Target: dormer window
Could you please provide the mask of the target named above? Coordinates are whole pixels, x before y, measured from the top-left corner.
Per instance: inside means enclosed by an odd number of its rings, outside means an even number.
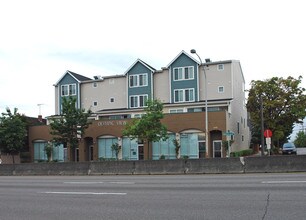
[[[180,67],[172,69],[174,70],[174,79],[175,81],[182,80],[187,80],[194,79],[194,68],[193,66],[190,66],[186,67]]]

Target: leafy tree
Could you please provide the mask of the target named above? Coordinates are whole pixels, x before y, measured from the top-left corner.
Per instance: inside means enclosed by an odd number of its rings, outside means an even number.
[[[50,128],[51,126],[51,133],[53,136],[53,142],[58,143],[63,143],[69,145],[72,151],[78,146],[80,136],[84,134],[85,131],[88,127],[90,123],[88,120],[88,118],[92,112],[89,109],[86,113],[84,109],[76,109],[76,99],[70,96],[69,98],[63,98],[62,109],[62,115],[56,119],[55,117],[51,119]]]
[[[252,125],[251,132],[252,130],[252,143],[260,143],[261,137],[261,115],[260,111],[262,102],[263,107],[264,127],[272,130],[273,134],[273,141],[277,143],[287,141],[288,137],[292,132],[294,123],[301,123],[306,115],[305,109],[306,97],[304,88],[298,87],[302,79],[301,75],[297,80],[290,76],[287,79],[276,77],[262,81],[252,81],[248,99],[247,108],[250,113],[250,117]]]
[[[297,133],[296,138],[294,141],[295,146],[298,147],[306,147],[306,134],[302,131],[301,131]]]
[[[147,141],[149,149],[150,149],[150,144],[154,141],[158,141],[162,139],[165,140],[168,138],[166,126],[161,123],[161,119],[164,117],[163,110],[163,104],[158,100],[148,100],[146,103],[147,107],[144,109],[146,113],[139,119],[135,119],[130,123],[127,124],[123,131],[123,136],[128,136],[132,139],[134,139],[138,138],[138,139]]]
[[[20,152],[25,145],[25,142],[27,134],[26,125],[26,121],[25,116],[21,115],[17,112],[18,110],[19,109],[15,108],[13,114],[9,108],[6,108],[6,113],[2,113],[2,117],[0,117],[0,150],[11,154],[12,155],[13,163],[15,163],[14,158],[14,154]]]

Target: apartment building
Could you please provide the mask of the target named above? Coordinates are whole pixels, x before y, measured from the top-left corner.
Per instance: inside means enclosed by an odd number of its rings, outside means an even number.
[[[62,145],[55,147],[54,158],[59,161],[94,161],[115,158],[115,153],[111,149],[112,144],[117,143],[122,147],[118,158],[124,160],[161,159],[226,157],[228,152],[222,147],[222,143],[230,138],[234,141],[231,147],[231,152],[249,148],[250,135],[245,104],[245,82],[240,62],[235,60],[230,60],[214,62],[206,58],[206,63],[201,63],[190,54],[182,50],[168,65],[160,69],[156,69],[140,59],[136,60],[124,73],[112,76],[95,76],[91,78],[67,70],[55,85],[55,115],[61,115],[61,104],[64,97],[72,96],[76,97],[78,108],[91,109],[93,122],[83,136],[77,149],[71,150]],[[168,129],[169,138],[165,141],[154,142],[151,148],[141,140],[132,140],[121,135],[125,125],[134,118],[139,118],[144,112],[144,108],[148,99],[159,99],[164,105],[165,117],[162,121]],[[43,150],[45,143],[53,138],[49,134],[49,126],[39,127],[32,127],[30,138],[31,152],[33,156],[33,161],[45,160],[46,156]],[[180,149],[177,155],[173,141],[175,139],[180,143]],[[206,108],[207,106],[207,133],[205,130]],[[208,144],[204,143],[208,138]]]

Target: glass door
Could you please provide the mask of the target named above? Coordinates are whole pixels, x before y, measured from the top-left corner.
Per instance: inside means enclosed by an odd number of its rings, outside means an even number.
[[[214,158],[221,157],[222,157],[222,141],[220,140],[214,140],[213,143],[213,156]]]

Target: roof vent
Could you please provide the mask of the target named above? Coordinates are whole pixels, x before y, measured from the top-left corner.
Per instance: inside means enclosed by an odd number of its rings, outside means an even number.
[[[101,79],[103,80],[102,76],[101,75],[98,75],[94,76],[95,81],[96,80]]]
[[[210,58],[206,58],[205,61],[207,63],[211,62]]]

